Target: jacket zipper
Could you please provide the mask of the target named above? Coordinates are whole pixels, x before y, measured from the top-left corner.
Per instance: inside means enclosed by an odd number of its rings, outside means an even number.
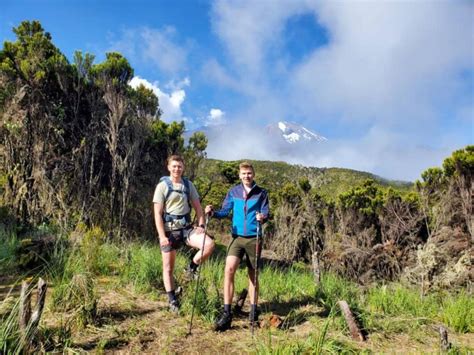
[[[244,198],[244,236],[248,235],[247,234],[247,204],[248,198],[251,193],[251,192],[256,185],[255,182],[254,184],[251,188],[248,193],[246,192],[245,188],[242,183],[242,185]]]

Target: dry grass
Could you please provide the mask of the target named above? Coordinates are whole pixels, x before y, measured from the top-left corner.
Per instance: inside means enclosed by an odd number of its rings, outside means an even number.
[[[257,330],[253,339],[246,317],[235,318],[232,329],[224,333],[217,333],[212,330],[210,324],[196,317],[191,336],[187,336],[189,317],[182,316],[176,317],[167,311],[166,295],[137,294],[123,287],[115,287],[115,279],[101,279],[98,285],[98,321],[93,325],[89,325],[84,329],[71,329],[69,349],[77,351],[127,353],[161,353],[218,354],[266,353],[271,349],[278,350],[278,346],[291,342],[302,344],[317,336],[328,320],[327,316],[320,307],[310,304],[298,308],[295,312],[303,313],[310,316],[304,318],[302,322],[295,322],[283,330],[265,328]],[[423,325],[409,334],[392,331],[387,333],[384,329],[373,331],[365,343],[353,342],[342,324],[330,320],[327,337],[334,347],[338,346],[350,352],[372,351],[378,353],[423,353],[436,352],[438,348],[437,328],[433,325]],[[53,313],[47,308],[41,328],[58,328],[67,323],[67,314]],[[450,341],[456,346],[465,349],[474,349],[474,340],[471,334],[450,334]],[[262,316],[269,317],[269,313]],[[406,318],[405,323],[411,321]]]

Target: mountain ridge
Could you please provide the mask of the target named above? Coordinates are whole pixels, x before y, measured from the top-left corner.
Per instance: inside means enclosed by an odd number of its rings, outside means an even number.
[[[240,162],[247,161],[252,163],[256,172],[255,180],[259,185],[272,191],[276,191],[288,183],[297,183],[300,178],[307,177],[313,189],[315,189],[323,196],[334,201],[339,194],[361,184],[368,179],[372,179],[380,186],[386,188],[393,188],[405,193],[411,191],[413,186],[412,182],[387,179],[371,173],[352,169],[335,167],[329,168],[308,167],[298,164],[292,164],[282,161],[256,160],[250,159],[228,160],[212,159],[209,158],[204,161],[199,169],[198,176],[218,176],[223,165],[231,166],[236,170]]]

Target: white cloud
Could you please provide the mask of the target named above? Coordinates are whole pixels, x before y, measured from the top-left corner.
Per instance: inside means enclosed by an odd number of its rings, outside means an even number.
[[[138,87],[141,84],[147,88],[152,90],[159,100],[159,105],[162,112],[162,120],[166,122],[177,121],[183,121],[188,122],[191,120],[184,116],[181,108],[186,96],[185,90],[174,84],[175,90],[169,93],[162,91],[159,87],[157,82],[152,83],[138,76],[136,76],[131,80],[130,85],[134,88]],[[189,80],[185,80],[180,83],[189,85]]]
[[[304,94],[297,102],[309,112],[335,113],[353,120],[398,121],[413,122],[414,118],[423,125],[436,117],[437,108],[444,101],[448,102],[457,94],[456,87],[461,71],[472,67],[472,45],[473,41],[472,28],[473,6],[469,4],[442,2],[358,2],[351,3],[323,2],[317,8],[319,18],[331,34],[331,41],[327,47],[315,51],[295,72],[293,87]]]
[[[132,29],[128,29],[121,32],[120,38],[111,40],[111,45],[109,49],[118,51],[137,62],[141,62],[147,65],[153,65],[164,73],[171,75],[176,75],[182,72],[186,69],[189,51],[187,44],[180,43],[177,31],[173,26],[168,26],[162,29],[158,29],[147,27]]]
[[[140,35],[143,40],[144,48],[144,54],[145,58],[155,63],[161,70],[171,73],[176,73],[183,69],[186,63],[187,49],[177,44],[175,40],[176,31],[174,27],[167,26],[164,30],[161,30],[146,28],[142,30]]]
[[[238,65],[244,70],[258,76],[265,64],[264,60],[268,51],[281,40],[279,36],[284,28],[285,22],[289,17],[302,13],[309,8],[306,0],[247,1],[234,1],[218,0],[214,2],[212,14],[212,22],[214,30],[224,43],[234,64]]]
[[[434,149],[426,146],[408,144],[417,137],[409,136],[404,136],[381,127],[373,126],[361,137],[357,139],[331,140],[313,145],[281,144],[274,136],[268,135],[262,127],[249,127],[242,118],[232,120],[230,124],[225,126],[219,126],[219,130],[211,131],[207,152],[210,158],[229,160],[248,159],[283,161],[293,164],[301,164],[305,166],[322,167],[342,167],[362,171],[370,172],[385,178],[409,181],[413,181],[420,178],[421,173],[429,167],[440,166],[445,158],[453,151],[460,148],[455,136],[446,140],[441,148]],[[235,132],[245,132],[245,137],[238,139]]]
[[[221,87],[229,88],[236,91],[241,91],[242,88],[238,80],[230,75],[226,69],[214,59],[210,59],[203,65],[202,72],[204,78],[209,81],[212,81],[212,83]]]
[[[297,119],[318,132],[322,126],[333,126],[334,137],[321,130],[331,141],[316,153],[302,152],[296,157],[284,157],[289,161],[310,165],[340,166],[373,172],[389,178],[414,179],[427,167],[437,165],[454,150],[473,142],[472,77],[474,70],[474,33],[472,29],[474,6],[473,2],[405,2],[350,2],[298,0],[252,1],[232,1],[216,0],[212,14],[213,27],[227,51],[228,67],[211,58],[205,68],[218,86],[231,89],[245,97],[246,105],[238,112],[228,112],[228,121],[238,120],[243,126],[288,119]],[[283,46],[285,27],[291,19],[303,14],[313,16],[316,26],[323,26],[327,32],[328,41],[326,45],[314,48],[290,64],[277,58],[287,55]],[[250,133],[243,144],[234,143],[232,136],[235,126],[216,143],[209,142],[209,155],[227,159],[238,159],[248,154],[257,159],[283,159],[278,153],[261,142],[263,138]],[[365,133],[362,127],[369,127]]]
[[[227,122],[225,120],[224,118],[225,114],[221,109],[216,108],[212,108],[209,113],[206,119],[205,124],[207,126],[212,126],[221,125]]]

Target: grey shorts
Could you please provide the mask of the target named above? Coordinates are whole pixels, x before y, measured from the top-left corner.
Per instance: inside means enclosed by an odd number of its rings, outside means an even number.
[[[190,236],[194,230],[194,226],[189,226],[178,230],[168,231],[166,232],[166,236],[169,240],[169,244],[165,246],[160,246],[161,251],[167,253],[172,251],[177,250],[187,243]]]

